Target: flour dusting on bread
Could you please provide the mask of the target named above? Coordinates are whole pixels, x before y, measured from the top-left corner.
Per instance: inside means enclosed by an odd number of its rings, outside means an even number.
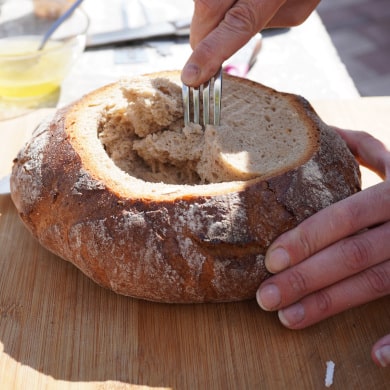
[[[47,129],[50,122],[48,118],[42,122],[40,126],[38,126],[34,132],[35,137],[31,139],[29,143],[25,147],[29,154],[30,158],[25,161],[23,166],[23,170],[18,171],[18,180],[26,185],[30,190],[19,195],[23,197],[23,201],[28,205],[32,205],[40,198],[42,190],[42,175],[41,171],[42,167],[43,151],[50,140],[50,135]],[[24,162],[17,159],[13,162],[23,163]]]
[[[55,254],[71,262],[95,282],[120,294],[161,302],[180,302],[185,303],[235,301],[254,297],[261,282],[270,276],[264,265],[264,256],[271,243],[282,233],[293,228],[310,215],[360,190],[358,164],[341,137],[318,117],[304,98],[275,91],[246,79],[224,76],[221,126],[202,126],[191,124],[183,128],[180,72],[165,72],[115,83],[104,87],[57,111],[51,121],[41,126],[15,159],[10,182],[12,199],[23,222],[40,243]]]

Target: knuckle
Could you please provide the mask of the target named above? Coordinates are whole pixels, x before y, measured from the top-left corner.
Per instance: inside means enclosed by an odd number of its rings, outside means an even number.
[[[355,272],[361,270],[366,269],[370,263],[371,255],[374,251],[371,242],[366,238],[360,235],[350,238],[343,242],[340,248],[341,252],[341,257],[344,261],[345,266],[349,269]]]
[[[210,37],[209,39],[205,39],[199,43],[196,49],[196,54],[198,61],[202,61],[204,64],[204,70],[208,72],[208,73],[212,75],[216,73],[220,66],[219,58],[216,54],[216,49],[218,45],[215,40]]]
[[[295,270],[291,269],[290,274],[288,278],[288,281],[291,287],[294,292],[295,293],[301,296],[305,295],[307,293],[308,289],[308,285],[307,276],[303,273],[298,270]]]
[[[206,60],[212,58],[215,52],[216,43],[211,39],[206,39],[202,41],[201,41],[197,47],[197,51],[200,56],[204,59]],[[208,66],[210,63],[210,61],[207,61]]]
[[[381,266],[374,267],[368,270],[362,274],[363,282],[367,289],[371,292],[376,296],[381,296],[386,295],[390,293],[390,276],[388,270],[390,267],[390,261],[387,261],[388,265],[386,270],[386,266],[379,265]]]
[[[250,7],[242,3],[238,3],[228,11],[225,16],[223,23],[227,28],[233,32],[240,33],[243,31],[251,33],[256,33],[256,16]]]
[[[299,225],[295,228],[294,233],[295,237],[293,238],[295,243],[294,247],[295,246],[298,245],[299,247],[299,251],[302,252],[304,258],[306,258],[310,256],[314,253],[315,253],[315,248],[314,248],[312,243],[318,241],[311,237],[310,231],[306,229],[301,225]]]
[[[357,229],[356,223],[360,220],[360,216],[362,212],[361,208],[356,206],[356,205],[349,202],[345,202],[341,205],[343,206],[335,207],[333,211],[335,215],[334,215],[333,219],[337,225],[334,226],[335,230],[340,223],[344,226],[344,230],[350,232],[355,232]]]
[[[315,298],[317,307],[319,311],[324,313],[329,312],[330,312],[333,305],[331,296],[325,290],[321,290],[316,293]]]
[[[366,143],[370,142],[375,139],[372,135],[365,131],[357,131],[357,135],[358,135],[362,144],[366,144]]]

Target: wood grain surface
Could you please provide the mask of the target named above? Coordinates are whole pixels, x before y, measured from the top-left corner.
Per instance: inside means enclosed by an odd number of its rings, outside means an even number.
[[[275,314],[261,311],[254,300],[227,304],[171,305],[152,303],[119,296],[96,285],[73,266],[43,249],[23,226],[8,194],[2,193],[0,200],[0,389],[7,389],[229,389],[324,389],[325,385],[326,362],[332,360],[335,364],[333,389],[387,389],[390,382],[390,370],[376,367],[370,357],[371,346],[377,339],[390,331],[390,296],[344,313],[301,331],[287,330],[280,325]],[[345,101],[314,102],[315,108],[328,123],[347,128],[368,130],[390,145],[390,98],[365,98],[357,100]],[[0,123],[0,180],[8,175],[17,151],[35,126],[49,111],[39,111],[26,116]],[[370,185],[379,179],[365,174],[365,185]]]

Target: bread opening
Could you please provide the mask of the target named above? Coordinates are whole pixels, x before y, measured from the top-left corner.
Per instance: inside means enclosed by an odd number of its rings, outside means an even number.
[[[302,111],[298,112],[287,96],[249,82],[242,82],[238,79],[225,78],[223,86],[221,126],[216,127],[208,125],[204,128],[194,124],[184,127],[181,88],[179,80],[164,77],[156,78],[143,76],[135,79],[121,81],[122,91],[126,104],[112,102],[105,108],[98,129],[98,136],[107,154],[118,167],[130,175],[148,182],[160,182],[168,184],[186,184],[193,185],[247,180],[272,176],[302,164],[312,153],[317,137],[309,123],[302,118]]]

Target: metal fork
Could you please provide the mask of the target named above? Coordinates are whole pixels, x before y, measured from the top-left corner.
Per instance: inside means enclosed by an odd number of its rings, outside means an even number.
[[[222,92],[222,69],[221,67],[214,77],[200,87],[196,88],[192,88],[184,84],[182,87],[182,91],[184,110],[184,122],[185,126],[191,122],[190,117],[190,92],[192,89],[193,119],[193,123],[200,124],[200,94],[202,95],[203,115],[203,126],[209,124],[213,124],[217,126],[220,125]],[[213,123],[210,122],[210,89],[211,85],[213,92],[213,115],[214,113]]]

